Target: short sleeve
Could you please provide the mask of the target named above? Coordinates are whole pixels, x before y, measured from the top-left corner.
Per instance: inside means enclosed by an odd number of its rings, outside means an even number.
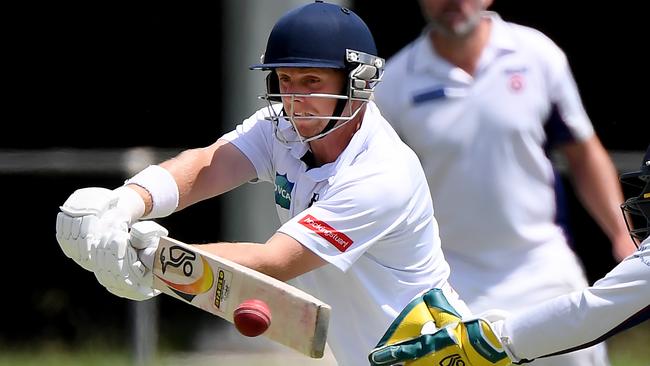
[[[355,174],[355,178],[346,177],[343,184],[336,184],[318,201],[283,225],[279,230],[295,239],[321,257],[343,271],[347,270],[356,260],[370,248],[380,242],[384,245],[389,245],[388,235],[405,220],[406,214],[404,207],[408,207],[408,198],[405,193],[391,191],[390,186],[395,187],[399,182],[387,173],[364,175]]]
[[[554,46],[554,51],[546,54],[550,58],[548,62],[549,84],[549,95],[553,108],[553,113],[550,119],[548,127],[552,130],[559,131],[565,128],[571,140],[579,141],[583,141],[591,137],[594,133],[594,129],[582,102],[576,82],[570,68],[566,55],[556,46]]]
[[[232,131],[225,134],[220,138],[230,142],[238,148],[251,162],[254,166],[259,180],[273,182],[274,176],[274,170],[272,162],[274,137],[272,124],[266,120],[262,109],[245,120]]]

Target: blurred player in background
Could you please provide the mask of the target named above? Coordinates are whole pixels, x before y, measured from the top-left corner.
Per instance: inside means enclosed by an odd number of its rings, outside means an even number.
[[[163,217],[205,199],[220,195],[247,182],[262,180],[275,184],[275,203],[282,226],[264,245],[253,243],[218,243],[201,246],[205,250],[282,280],[296,278],[298,286],[332,306],[328,343],[339,365],[367,365],[367,355],[403,307],[416,296],[433,287],[443,288],[444,295],[463,313],[469,312],[447,284],[449,268],[441,252],[438,230],[426,178],[416,155],[402,142],[371,100],[375,83],[381,78],[385,60],[378,57],[374,40],[365,23],[349,9],[317,1],[288,12],[275,25],[269,37],[262,63],[251,68],[268,70],[266,100],[270,103],[210,146],[186,151],[171,160],[146,168],[115,190],[88,188],[77,190],[65,202],[57,218],[57,238],[65,254],[85,268],[94,272],[99,282],[116,295],[141,301],[157,295],[158,291],[152,289],[151,253],[166,230],[160,226],[130,239],[129,226],[139,219]]]
[[[618,206],[623,198],[614,167],[596,135],[582,104],[565,55],[552,41],[536,30],[503,21],[496,13],[485,11],[491,0],[420,0],[420,6],[429,23],[422,35],[404,48],[388,61],[383,81],[376,89],[376,101],[383,115],[419,156],[428,178],[445,255],[451,267],[450,282],[474,313],[497,307],[516,312],[547,299],[585,287],[587,283],[580,262],[567,243],[567,234],[557,220],[563,212],[555,200],[560,178],[554,171],[549,155],[551,148],[558,147],[567,159],[578,196],[612,242],[614,255],[619,261],[633,251]],[[607,365],[606,349],[600,348],[541,362],[536,365]]]
[[[649,145],[640,170],[622,175],[621,180],[637,187],[638,191],[622,205],[632,239],[638,247],[637,251],[625,259],[603,278],[590,287],[554,298],[494,322],[491,328],[487,321],[481,319],[452,322],[447,318],[447,323],[435,321],[438,328],[448,327],[426,335],[416,333],[411,337],[404,337],[398,342],[383,342],[370,356],[371,364],[378,365],[405,364],[410,366],[429,365],[451,365],[444,362],[454,356],[466,366],[506,365],[513,361],[517,363],[526,363],[531,360],[574,351],[593,345],[650,318],[650,147]],[[434,320],[440,316],[434,313],[430,319]],[[454,309],[447,308],[450,314]]]

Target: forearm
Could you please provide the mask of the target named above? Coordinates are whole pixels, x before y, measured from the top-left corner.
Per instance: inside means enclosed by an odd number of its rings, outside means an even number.
[[[256,177],[256,173],[254,167],[246,157],[233,145],[223,140],[219,140],[212,145],[204,148],[186,150],[175,157],[159,164],[148,168],[127,182],[129,187],[137,192],[144,203],[144,216],[149,215],[156,203],[155,195],[168,202],[169,208],[167,214],[174,210],[179,210],[198,202],[226,192]],[[153,217],[160,217],[165,215],[157,215]]]
[[[511,316],[505,321],[501,336],[510,339],[510,349],[518,358],[533,359],[558,353],[564,353],[587,347],[603,340],[647,318],[650,314],[650,267],[646,263],[650,258],[650,249],[637,252],[638,257],[630,257],[620,264],[602,279],[583,291],[571,293],[543,303]]]
[[[287,281],[300,275],[325,265],[327,262],[287,234],[275,233],[265,244],[251,243],[218,243],[201,245],[201,248],[219,256],[283,281]]]
[[[239,242],[233,243],[221,242],[219,243],[212,243],[199,245],[200,248],[216,255],[257,271],[277,278],[274,272],[269,270],[269,266],[264,263],[269,259],[265,257],[266,249],[262,243]]]
[[[594,136],[587,141],[566,146],[564,150],[569,162],[576,192],[582,203],[611,241],[616,244],[628,246],[626,255],[634,249],[629,240],[627,240],[628,234],[626,226],[621,214],[620,205],[624,201],[616,170],[610,158],[598,139]]]
[[[175,157],[160,164],[164,168],[170,172],[174,178],[178,187],[179,195],[179,210],[198,202],[224,193],[254,178],[256,173],[250,161],[233,145],[223,140],[219,140],[212,145],[204,148],[187,150]]]

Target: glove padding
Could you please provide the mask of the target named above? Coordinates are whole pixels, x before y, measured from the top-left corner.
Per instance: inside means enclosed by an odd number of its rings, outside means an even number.
[[[423,366],[435,365],[448,366],[505,366],[511,363],[499,339],[495,334],[488,322],[483,319],[474,319],[463,322],[460,315],[448,301],[440,289],[433,289],[411,301],[393,322],[376,347],[369,355],[370,364],[374,366],[396,365]]]
[[[119,226],[125,221],[113,214],[114,222],[107,218],[100,223],[100,218],[117,205],[118,197],[114,192],[108,189],[95,187],[76,190],[64,203],[57,216],[56,231],[56,238],[66,256],[72,259],[86,270],[93,271],[94,267],[93,255],[94,249],[100,242],[104,225]]]
[[[481,318],[450,324],[432,334],[426,334],[401,342],[380,347],[372,351],[369,358],[372,366],[401,364],[411,366],[428,366],[432,365],[453,366],[502,366],[511,365],[511,360],[507,355],[500,341],[487,321]]]
[[[153,275],[150,268],[161,236],[167,235],[167,229],[152,221],[144,221],[133,224],[130,234],[123,230],[115,229],[110,230],[103,236],[96,250],[94,259],[95,275],[99,283],[106,287],[108,291],[118,296],[139,301],[145,300],[158,295],[160,291],[153,289]],[[151,258],[148,269],[138,257],[138,252],[147,254],[147,258]]]

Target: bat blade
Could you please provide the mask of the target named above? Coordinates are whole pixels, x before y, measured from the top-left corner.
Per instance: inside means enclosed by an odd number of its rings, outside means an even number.
[[[154,287],[167,294],[233,323],[233,310],[244,300],[252,298],[263,300],[269,307],[272,319],[271,324],[264,334],[268,338],[313,358],[319,358],[323,356],[329,320],[330,306],[311,295],[286,283],[246,267],[207,252],[196,246],[189,245],[168,237],[162,237],[154,259]]]

